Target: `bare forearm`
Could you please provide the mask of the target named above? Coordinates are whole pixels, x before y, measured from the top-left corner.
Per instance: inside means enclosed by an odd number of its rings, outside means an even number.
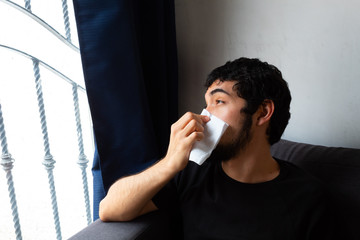
[[[99,214],[101,219],[104,221],[129,221],[141,215],[144,207],[150,202],[153,197],[176,173],[167,163],[165,159],[160,161],[148,169],[138,174],[122,178],[113,184],[110,188],[106,197],[101,201]]]
[[[107,195],[100,203],[100,209],[99,213],[100,217],[103,221],[126,221],[131,220],[149,211],[157,209],[151,200],[156,193],[180,171],[185,168],[188,162],[190,151],[194,142],[201,140],[204,136],[203,132],[204,130],[203,124],[210,120],[207,116],[200,116],[189,112],[185,114],[175,123],[171,126],[171,132],[170,141],[166,157],[148,169],[138,174],[120,179],[111,186]]]

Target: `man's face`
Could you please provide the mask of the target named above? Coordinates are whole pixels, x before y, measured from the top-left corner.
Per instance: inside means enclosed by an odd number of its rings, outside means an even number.
[[[236,91],[234,91],[233,87],[236,82],[234,81],[227,81],[223,82],[219,81],[215,81],[208,89],[205,95],[205,98],[207,105],[206,109],[212,114],[229,124],[229,126],[225,132],[216,148],[212,154],[212,158],[216,158],[219,160],[225,161],[237,155],[240,151],[244,149],[250,141],[252,136],[251,133],[252,121],[252,117],[242,112],[241,110],[246,107],[246,101],[238,96]]]

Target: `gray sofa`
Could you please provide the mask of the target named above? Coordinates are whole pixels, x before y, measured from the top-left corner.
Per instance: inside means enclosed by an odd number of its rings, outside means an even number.
[[[294,163],[320,179],[327,184],[334,198],[334,209],[336,216],[336,230],[335,228],[336,239],[360,240],[360,149],[325,147],[282,140],[272,147],[272,153],[274,157]],[[74,240],[87,239],[85,240],[99,239],[103,240],[138,239],[180,239],[181,231],[171,219],[167,213],[159,211],[142,216],[131,222],[113,222],[105,223],[99,220],[96,221],[69,239]]]

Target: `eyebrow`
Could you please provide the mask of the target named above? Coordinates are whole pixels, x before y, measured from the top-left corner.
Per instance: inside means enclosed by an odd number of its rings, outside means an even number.
[[[215,89],[210,92],[210,95],[214,95],[216,93],[220,92],[230,96],[230,94],[224,90],[219,88]]]

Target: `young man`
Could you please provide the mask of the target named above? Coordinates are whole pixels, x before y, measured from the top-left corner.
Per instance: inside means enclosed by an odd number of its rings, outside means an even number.
[[[210,117],[187,113],[172,125],[169,147],[166,156],[154,165],[141,173],[123,178],[114,183],[107,195],[100,204],[100,218],[104,221],[128,221],[148,212],[160,209],[180,212],[185,239],[328,239],[329,227],[325,192],[318,181],[290,163],[272,158],[269,147],[279,140],[289,120],[291,95],[286,82],[277,68],[265,62],[255,59],[240,58],[215,69],[210,74],[206,82],[207,91],[205,97],[208,111],[229,124],[217,147],[206,162],[201,166],[189,161],[189,154],[195,141],[202,141],[204,128]]]

